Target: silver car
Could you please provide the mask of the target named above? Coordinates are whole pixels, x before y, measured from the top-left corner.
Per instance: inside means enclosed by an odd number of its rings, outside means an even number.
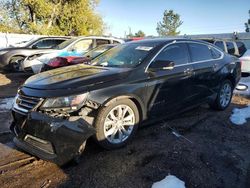
[[[71,38],[68,37],[42,37],[37,39],[29,41],[25,46],[21,47],[19,47],[5,48],[0,50],[0,68],[18,71],[20,62],[22,62],[26,57],[44,53],[48,53],[48,52],[53,50],[53,46],[54,47]]]

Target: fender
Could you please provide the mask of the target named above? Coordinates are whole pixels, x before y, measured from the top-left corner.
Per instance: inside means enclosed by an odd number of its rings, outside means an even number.
[[[92,91],[90,92],[87,100],[92,101],[95,103],[97,103],[101,106],[107,106],[111,103],[119,99],[126,98],[133,100],[137,106],[139,111],[141,115],[142,120],[145,120],[147,115],[146,105],[143,97],[139,97],[144,95],[141,94],[146,91],[145,83],[134,83],[124,87],[124,85],[119,85],[115,87],[112,87],[104,89]]]

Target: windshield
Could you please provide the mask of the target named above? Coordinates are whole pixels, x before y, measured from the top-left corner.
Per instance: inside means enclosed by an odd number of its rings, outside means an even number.
[[[60,50],[65,48],[76,40],[78,40],[74,38],[72,39],[67,40],[56,46],[55,45],[55,49],[56,49]]]
[[[102,45],[104,46],[100,46],[93,49],[84,54],[84,57],[89,57],[87,58],[93,59],[95,58],[106,51],[112,48],[113,47],[115,46],[107,45]]]
[[[152,43],[148,44],[142,43],[144,44],[136,43],[132,44],[130,43],[126,43],[113,48],[96,58],[92,63],[92,65],[108,67],[116,67],[125,68],[134,67],[141,63],[154,47]]]

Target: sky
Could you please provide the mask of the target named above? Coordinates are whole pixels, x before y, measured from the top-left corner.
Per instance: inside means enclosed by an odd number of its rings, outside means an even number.
[[[250,9],[250,0],[176,0],[100,0],[97,10],[102,17],[107,26],[106,35],[111,34],[117,37],[124,37],[124,35],[129,33],[129,28],[131,28],[132,33],[142,30],[147,35],[152,35],[157,36],[156,28],[157,22],[162,21],[164,10],[173,10],[181,16],[183,23],[179,29],[181,31],[181,35],[188,34],[202,34],[221,33],[244,32],[245,28],[244,24],[249,18],[248,10]]]

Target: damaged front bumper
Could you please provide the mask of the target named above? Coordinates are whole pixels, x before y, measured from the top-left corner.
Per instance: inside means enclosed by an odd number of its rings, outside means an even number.
[[[82,151],[84,148],[86,140],[95,133],[95,129],[79,116],[72,116],[67,120],[59,118],[52,117],[48,115],[38,112],[31,112],[26,115],[23,115],[14,111],[13,112],[13,118],[14,120],[10,128],[15,135],[14,142],[18,147],[40,158],[51,161],[59,165],[64,164],[72,159],[76,156],[82,153]]]

